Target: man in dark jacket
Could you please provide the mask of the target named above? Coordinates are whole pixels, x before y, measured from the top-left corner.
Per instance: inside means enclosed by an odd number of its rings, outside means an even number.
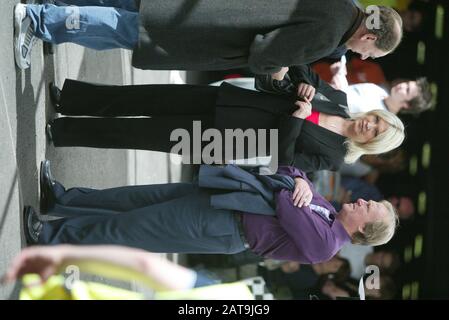
[[[281,80],[289,66],[307,64],[329,55],[343,45],[365,57],[379,57],[390,53],[399,43],[402,36],[402,22],[400,16],[390,8],[380,7],[377,13],[365,13],[353,4],[352,0],[280,0],[275,2],[268,0],[210,0],[206,1],[188,0],[181,1],[147,0],[138,1],[139,9],[130,10],[130,0],[114,0],[100,1],[105,6],[100,8],[98,0],[65,0],[64,3],[95,6],[61,7],[50,5],[17,5],[15,9],[15,48],[17,65],[21,68],[29,67],[30,53],[35,37],[53,43],[73,42],[97,50],[116,48],[133,49],[133,67],[145,69],[221,70],[248,66],[256,74],[271,74]],[[379,23],[371,23],[377,19]]]

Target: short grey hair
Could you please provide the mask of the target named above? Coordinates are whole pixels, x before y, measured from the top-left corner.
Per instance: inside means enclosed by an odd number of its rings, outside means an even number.
[[[398,47],[402,40],[403,36],[403,22],[401,17],[399,13],[393,9],[389,7],[383,6],[378,6],[380,13],[380,28],[369,28],[365,26],[369,32],[377,36],[375,44],[377,48],[385,52],[390,53],[394,51]]]
[[[356,232],[352,237],[352,243],[357,244],[364,245],[377,246],[382,245],[390,241],[394,234],[396,229],[399,224],[399,218],[396,210],[390,202],[384,200],[380,202],[387,208],[388,214],[384,220],[367,223],[364,228],[364,233]]]

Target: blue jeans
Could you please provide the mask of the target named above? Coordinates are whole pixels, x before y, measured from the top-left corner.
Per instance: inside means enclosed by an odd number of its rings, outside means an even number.
[[[55,5],[64,5],[87,6],[92,6],[109,7],[120,8],[129,11],[133,11],[137,12],[138,8],[136,7],[135,0],[55,0]]]
[[[86,47],[97,50],[115,49],[116,48],[132,49],[136,46],[138,39],[138,15],[133,0],[67,0],[63,2],[86,4],[90,3],[103,4],[115,4],[123,7],[132,9],[131,4],[135,10],[129,11],[123,8],[95,6],[58,6],[50,4],[40,5],[27,5],[27,14],[33,21],[34,32],[36,36],[44,41],[56,44],[71,42]]]

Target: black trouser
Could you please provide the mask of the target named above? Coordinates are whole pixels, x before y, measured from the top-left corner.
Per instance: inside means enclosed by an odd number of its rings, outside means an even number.
[[[174,129],[181,128],[186,129],[193,137],[192,126],[193,121],[200,121],[203,130],[213,126],[218,87],[207,86],[181,85],[143,85],[121,86],[98,85],[72,80],[66,80],[62,92],[59,112],[63,115],[70,116],[79,116],[102,117],[96,118],[65,117],[54,120],[51,127],[54,146],[58,147],[67,146],[78,146],[104,148],[115,148],[138,149],[168,152],[179,141],[170,141],[170,136]],[[139,118],[125,118],[127,117],[141,117]]]

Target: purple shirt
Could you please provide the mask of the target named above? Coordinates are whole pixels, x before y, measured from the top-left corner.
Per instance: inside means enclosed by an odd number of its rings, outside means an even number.
[[[343,245],[351,241],[350,237],[344,227],[335,217],[337,213],[330,203],[314,190],[313,186],[304,173],[293,167],[280,167],[277,173],[287,175],[293,178],[300,177],[306,180],[311,187],[313,194],[312,204],[320,206],[330,211],[330,220],[307,207],[298,208],[294,206],[291,191],[284,189],[276,194],[276,216],[270,216],[246,213],[242,215],[245,235],[252,251],[257,254],[271,259],[297,261],[304,264],[314,264],[330,260],[339,250]]]

